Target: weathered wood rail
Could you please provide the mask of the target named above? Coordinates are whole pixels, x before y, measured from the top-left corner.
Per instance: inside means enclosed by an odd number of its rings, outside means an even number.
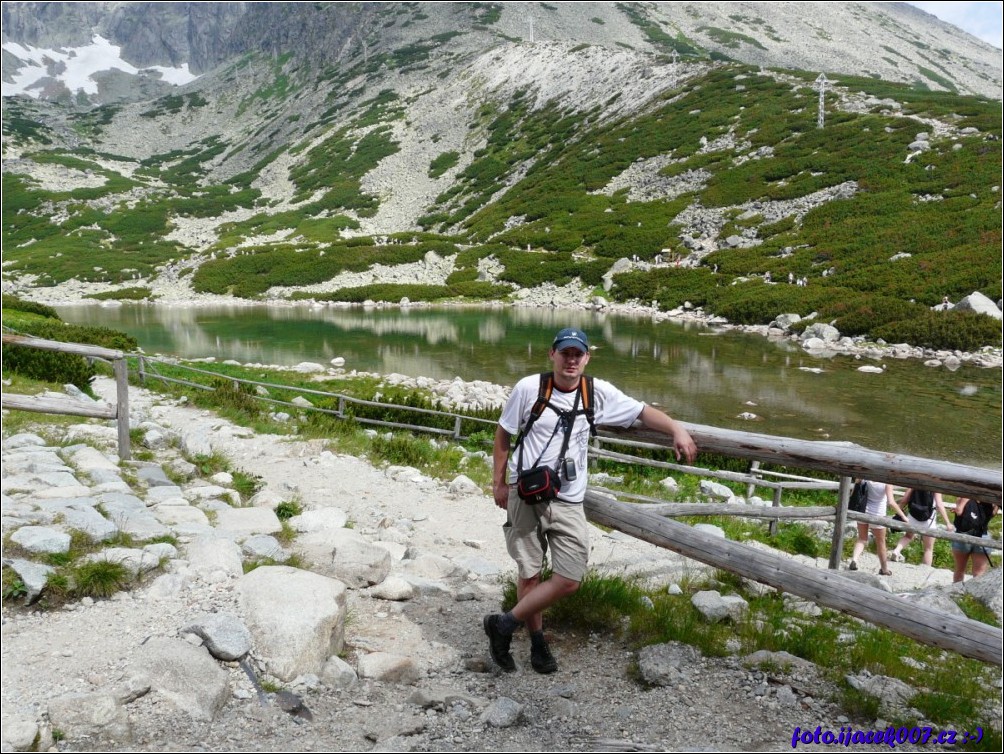
[[[1000,505],[1002,497],[1001,472],[987,469],[948,462],[871,450],[852,443],[810,441],[723,429],[682,422],[702,451],[785,466],[823,471],[837,475],[890,483],[910,488],[917,487],[965,497],[973,497]],[[623,429],[604,428],[603,436],[629,438],[636,447],[652,447],[671,448],[673,443],[664,435],[648,429]]]
[[[258,395],[251,396],[263,402],[290,408],[297,411],[309,410],[345,419],[350,417],[358,423],[397,429],[405,429],[449,436],[457,440],[466,439],[462,432],[462,422],[481,424],[486,428],[494,428],[497,422],[450,412],[419,408],[361,399],[325,391],[233,377],[185,365],[170,364],[170,366],[197,374],[205,375],[234,384],[274,389],[337,400],[338,409],[330,409],[317,406],[307,406],[266,396]],[[453,429],[447,429],[425,425],[385,421],[351,415],[349,409],[351,405],[367,406],[401,410],[420,415],[450,418],[453,422]],[[141,355],[138,359],[138,374],[143,385],[147,379],[155,379],[166,383],[177,384],[213,392],[214,387],[191,381],[162,375],[155,370],[158,360]]]
[[[112,364],[116,385],[116,403],[112,405],[90,405],[77,401],[46,398],[4,392],[0,398],[0,407],[7,409],[117,420],[118,456],[123,460],[129,460],[131,456],[129,429],[128,386],[128,368],[125,355],[122,351],[84,344],[64,343],[3,332],[2,341],[4,345],[18,346],[59,352],[107,361]]]
[[[927,644],[950,650],[984,662],[1002,665],[1002,630],[980,622],[943,613],[847,578],[836,571],[815,569],[786,558],[769,554],[747,545],[722,539],[645,511],[643,507],[619,502],[592,491],[587,491],[584,504],[587,517],[591,520],[693,559],[720,568],[887,628]]]
[[[989,543],[976,538],[939,529],[925,530],[891,519],[850,512],[847,507],[853,477],[944,492],[1002,505],[1002,475],[1000,471],[867,449],[852,443],[810,441],[723,429],[683,422],[684,426],[692,436],[700,449],[728,456],[826,472],[840,476],[829,567],[836,570],[840,564],[846,521],[850,519],[950,540],[982,544],[991,549],[1001,549],[999,542]],[[625,445],[643,448],[672,448],[672,440],[659,432],[636,428],[626,429],[603,428],[600,434],[605,438],[616,439]],[[774,506],[779,507],[780,497],[775,493]],[[658,464],[673,467],[677,464]]]
[[[831,520],[837,517],[837,506],[804,506],[779,508],[723,503],[668,503],[661,499],[637,495],[628,495],[610,492],[619,498],[644,503],[638,508],[649,513],[669,518],[711,516],[729,516],[773,520]],[[983,539],[961,533],[944,531],[933,532],[927,528],[884,517],[848,511],[846,519],[881,526],[899,531],[904,531],[959,542],[979,545],[994,550],[1004,550],[1004,543],[991,539]]]

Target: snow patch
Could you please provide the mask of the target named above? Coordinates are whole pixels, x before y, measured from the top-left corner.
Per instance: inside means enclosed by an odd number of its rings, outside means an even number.
[[[156,66],[142,69],[137,68],[121,58],[121,47],[96,34],[91,44],[82,47],[53,50],[22,45],[14,42],[5,42],[2,46],[3,51],[17,58],[23,65],[12,77],[12,82],[2,81],[2,97],[26,94],[37,99],[47,80],[55,80],[66,86],[71,93],[82,92],[88,95],[98,94],[98,82],[93,78],[95,74],[116,69],[128,74],[137,75],[143,72],[155,72],[165,82],[176,85],[188,84],[198,77],[190,72],[187,62],[179,68]]]

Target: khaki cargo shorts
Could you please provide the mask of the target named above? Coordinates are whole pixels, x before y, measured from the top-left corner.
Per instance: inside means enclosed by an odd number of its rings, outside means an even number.
[[[587,570],[589,546],[589,533],[582,504],[555,500],[545,504],[529,505],[520,499],[514,486],[510,486],[507,511],[509,520],[503,526],[508,552],[518,565],[519,578],[530,579],[542,572],[544,553],[550,551],[551,567],[553,572],[576,582],[581,582]]]

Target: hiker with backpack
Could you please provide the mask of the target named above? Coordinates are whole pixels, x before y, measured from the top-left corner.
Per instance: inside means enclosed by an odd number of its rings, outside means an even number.
[[[554,673],[558,667],[542,631],[542,612],[557,601],[574,593],[586,574],[589,548],[588,528],[582,503],[586,489],[588,443],[596,424],[629,427],[638,419],[644,426],[672,437],[675,456],[693,462],[698,450],[687,430],[665,413],[628,396],[608,382],[583,374],[591,356],[587,335],[580,329],[566,328],[557,332],[549,352],[553,372],[525,377],[516,384],[502,412],[495,436],[493,490],[496,506],[507,511],[507,521],[503,528],[508,552],[517,564],[517,603],[509,612],[484,616],[483,625],[492,658],[505,672],[517,669],[510,650],[513,633],[522,625],[526,625],[531,641],[530,666],[538,673]],[[549,552],[551,577],[542,580],[544,557]]]
[[[954,527],[949,520],[943,501],[941,493],[916,488],[906,490],[899,505],[907,511],[905,522],[929,530],[936,529],[936,511],[942,518],[948,531],[953,531]],[[894,562],[905,562],[902,552],[913,540],[917,534],[913,532],[906,532],[897,543],[889,558]],[[923,555],[922,563],[928,566],[932,565],[933,559],[934,537],[922,534]]]
[[[886,530],[884,526],[869,524],[865,522],[857,522],[858,536],[853,547],[852,556],[847,569],[856,572],[859,568],[858,559],[866,548],[870,529],[876,544],[876,551],[880,565],[879,575],[892,575],[887,563]],[[885,517],[888,503],[900,516],[904,514],[896,503],[892,485],[864,480],[855,482],[855,487],[865,499],[865,507],[864,512],[871,515]]]
[[[998,506],[974,499],[962,498],[955,503],[955,531],[980,538],[989,539],[989,522],[998,511]],[[960,582],[964,580],[967,563],[972,560],[971,572],[974,578],[983,574],[991,564],[988,548],[979,545],[952,541],[952,551],[954,562],[953,582]]]

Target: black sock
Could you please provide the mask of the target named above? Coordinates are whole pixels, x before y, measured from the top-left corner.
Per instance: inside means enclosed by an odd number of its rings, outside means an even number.
[[[501,614],[497,625],[502,634],[511,635],[523,624],[515,618],[511,612],[506,612]]]
[[[530,632],[531,647],[540,647],[545,645],[546,643],[543,630]]]

